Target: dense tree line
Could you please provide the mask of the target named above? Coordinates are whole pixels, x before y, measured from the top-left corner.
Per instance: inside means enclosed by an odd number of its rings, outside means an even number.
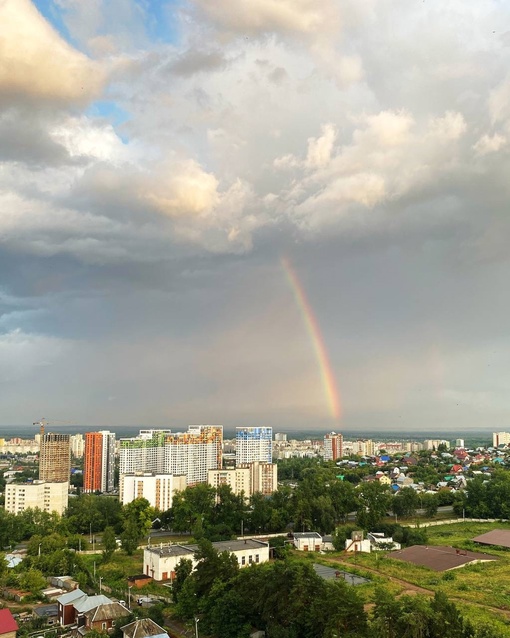
[[[354,590],[345,584],[343,580],[325,581],[318,576],[309,563],[287,559],[239,570],[237,560],[227,552],[219,554],[208,541],[202,540],[195,558],[199,561],[195,570],[191,573],[189,561],[176,581],[176,612],[183,620],[199,617],[203,633],[224,638],[245,638],[253,627],[264,630],[269,638],[327,638],[335,636],[364,636],[367,621],[362,602]]]
[[[466,516],[478,518],[497,518],[510,519],[510,474],[504,470],[496,470],[490,479],[485,476],[479,476],[469,481],[467,490],[461,494],[459,499],[454,506],[456,513],[461,515],[463,510]]]
[[[264,630],[268,638],[494,638],[498,635],[489,627],[474,629],[444,593],[438,591],[434,598],[403,596],[399,599],[381,587],[377,592],[372,612],[367,615],[362,599],[354,587],[346,584],[343,579],[325,580],[318,576],[309,562],[287,557],[282,560],[239,569],[237,561],[228,552],[218,553],[207,540],[201,540],[195,557],[197,564],[193,572],[190,560],[184,560],[177,566],[174,584],[175,612],[182,620],[198,620],[203,634],[225,638],[246,638],[253,628]]]

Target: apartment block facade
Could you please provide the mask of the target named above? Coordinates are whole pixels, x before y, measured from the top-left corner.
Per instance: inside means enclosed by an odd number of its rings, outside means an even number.
[[[160,511],[166,511],[172,507],[174,494],[178,491],[183,491],[187,486],[187,477],[184,475],[177,476],[164,474],[140,473],[133,475],[121,475],[120,479],[119,494],[119,499],[122,504],[125,505],[138,498],[144,498],[148,500],[151,506]]]
[[[341,459],[343,455],[343,436],[339,433],[332,432],[324,435],[324,460],[334,460]]]
[[[69,482],[70,478],[70,434],[47,433],[40,436],[40,444],[39,480],[51,483],[60,482]]]
[[[84,473],[84,492],[89,493],[98,491],[101,492],[112,492],[114,488],[115,454],[115,434],[105,430],[97,432],[89,432],[85,434]]]
[[[138,437],[129,439],[120,439],[120,474],[125,475],[148,472],[161,475],[187,476],[187,485],[193,485],[202,482],[207,482],[207,473],[209,469],[218,469],[222,467],[223,426],[215,425],[194,425],[188,427],[188,431],[183,433],[171,433],[170,431],[156,430],[141,432]]]
[[[257,461],[272,463],[272,427],[236,427],[236,466]]]
[[[11,483],[6,485],[5,494],[5,508],[9,513],[18,514],[28,509],[33,509],[37,508],[49,513],[56,512],[61,516],[68,505],[68,500],[69,482],[59,482],[53,483],[39,480],[28,484],[19,484]]]

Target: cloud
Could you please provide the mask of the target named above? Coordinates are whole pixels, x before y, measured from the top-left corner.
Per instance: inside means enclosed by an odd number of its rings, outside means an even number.
[[[207,73],[222,70],[227,66],[228,61],[220,51],[210,51],[188,50],[168,65],[173,73],[186,77],[198,73]]]
[[[0,5],[0,23],[2,27],[0,31],[0,102],[18,102],[22,100],[40,101],[62,105],[87,102],[100,94],[106,74],[98,65],[64,41],[58,34],[38,12],[29,0],[1,0]]]
[[[299,35],[320,35],[336,28],[339,23],[339,14],[335,3],[331,0],[240,0],[233,11],[229,0],[219,0],[213,3],[203,0],[193,0],[198,9],[208,19],[219,29],[235,35],[248,36],[254,36],[272,33]]]
[[[508,141],[507,138],[499,134],[496,133],[491,136],[486,134],[481,137],[477,141],[473,146],[473,148],[477,154],[483,156],[488,154],[497,152],[501,149],[506,146]]]
[[[31,376],[37,371],[41,374],[45,374],[45,368],[54,364],[65,352],[66,344],[63,340],[35,334],[27,334],[17,329],[0,335],[0,381],[3,383],[19,381]]]
[[[326,124],[322,126],[322,135],[318,138],[308,138],[308,150],[305,164],[307,168],[317,168],[325,166],[329,163],[337,133],[334,126],[330,124]]]

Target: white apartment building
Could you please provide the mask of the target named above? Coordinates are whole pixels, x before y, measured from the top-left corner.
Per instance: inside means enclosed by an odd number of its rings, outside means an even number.
[[[250,494],[259,493],[266,495],[270,495],[277,490],[277,464],[256,461],[247,465],[250,472]],[[241,468],[246,466],[241,465]]]
[[[188,485],[192,485],[202,482],[207,482],[207,470],[222,468],[222,457],[223,427],[216,425],[193,425],[188,427],[188,431],[184,433],[172,433],[167,430],[149,430],[141,431],[138,437],[120,440],[120,475],[149,472],[160,475],[186,475]]]
[[[208,470],[208,477],[207,481],[210,486],[217,488],[223,485],[228,485],[234,494],[238,496],[242,493],[248,498],[252,494],[251,490],[250,467],[242,467],[240,468]]]
[[[196,425],[188,427],[188,432],[173,434],[165,438],[165,473],[176,475],[187,475],[187,485],[194,485],[198,483],[207,482],[207,474],[209,469],[218,469],[222,467],[222,460],[223,426],[211,425]]]
[[[55,511],[61,516],[68,505],[68,500],[69,482],[63,482],[53,483],[37,480],[32,483],[20,484],[11,483],[6,485],[5,494],[5,508],[9,513],[18,514],[28,509],[33,509],[37,508],[50,513]]]
[[[175,576],[175,568],[182,558],[192,560],[193,569],[196,565],[195,553],[198,549],[198,545],[173,545],[147,547],[144,551],[143,573],[158,581],[172,580]],[[254,564],[262,563],[269,561],[269,544],[264,542],[247,538],[247,539],[213,542],[213,547],[219,552],[228,551],[235,556],[240,568]]]
[[[178,476],[163,474],[140,473],[133,475],[121,475],[120,479],[119,494],[119,499],[122,504],[125,505],[138,498],[144,498],[148,500],[151,506],[162,512],[166,511],[172,507],[173,497],[177,491],[183,491],[187,485],[187,480],[185,475]]]
[[[493,435],[493,447],[497,447],[500,445],[505,445],[505,446],[510,444],[510,433],[506,432],[494,432]]]
[[[136,472],[152,472],[160,474],[165,473],[165,437],[171,434],[171,430],[140,430],[140,434],[136,437],[120,439],[119,455],[119,468],[120,474],[132,474]]]
[[[425,440],[423,444],[425,450],[438,450],[439,446],[444,445],[448,450],[450,447],[450,442],[446,440]]]
[[[272,462],[272,427],[236,427],[236,465],[260,461],[270,463]]]
[[[239,495],[243,492],[247,499],[255,493],[259,492],[265,495],[269,495],[276,491],[277,487],[277,465],[272,463],[261,462],[257,462],[242,464],[234,469],[208,470],[208,484],[215,488],[221,485],[229,485],[235,495]]]
[[[83,458],[85,446],[85,442],[84,438],[82,434],[77,434],[70,437],[71,453],[73,457],[78,458]]]

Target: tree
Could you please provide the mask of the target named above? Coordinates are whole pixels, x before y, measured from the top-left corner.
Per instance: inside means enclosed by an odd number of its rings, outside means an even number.
[[[31,568],[24,572],[19,575],[19,583],[21,588],[29,591],[34,595],[39,594],[47,585],[46,579],[44,577],[41,571]]]
[[[180,592],[186,580],[192,572],[193,568],[192,561],[189,559],[181,559],[177,564],[175,570],[175,577],[172,584],[172,597],[174,602],[178,602]]]
[[[419,504],[419,496],[413,488],[409,487],[404,487],[399,490],[398,494],[393,497],[392,505],[391,505],[393,513],[402,517],[409,517],[414,515]]]
[[[193,531],[199,520],[203,528],[206,529],[212,519],[215,503],[215,489],[207,484],[203,483],[192,487],[188,487],[181,492],[177,492],[174,496],[170,516],[170,523],[174,531]]]
[[[425,515],[430,518],[435,516],[437,512],[438,508],[438,502],[439,504],[438,498],[436,494],[424,494],[422,498],[422,506],[425,511]]]
[[[123,530],[120,536],[122,548],[128,555],[132,555],[137,548],[139,543],[140,538],[140,530],[136,521],[132,518],[130,518],[125,521]]]
[[[361,483],[358,487],[358,498],[357,523],[359,526],[368,531],[376,531],[376,529],[386,515],[391,503],[391,495],[387,486],[381,484],[377,481]]]
[[[103,562],[109,562],[113,554],[117,548],[117,544],[115,532],[112,527],[109,526],[105,528],[102,537],[102,544],[103,548],[102,552],[103,558]]]

